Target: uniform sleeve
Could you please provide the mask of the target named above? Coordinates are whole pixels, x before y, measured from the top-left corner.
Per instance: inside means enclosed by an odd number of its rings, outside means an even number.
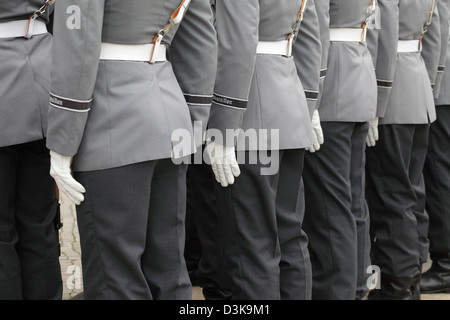
[[[437,4],[439,9],[440,30],[441,34],[441,48],[439,61],[436,79],[434,89],[434,95],[435,99],[438,99],[440,91],[442,79],[445,71],[445,67],[447,59],[448,54],[447,47],[449,32],[449,0],[439,0]]]
[[[386,111],[391,90],[394,78],[397,56],[397,51],[399,35],[399,0],[378,0],[380,19],[380,30],[375,30],[378,34],[375,52],[376,59],[375,63],[378,89],[377,110],[377,117],[383,117]]]
[[[329,23],[330,19],[329,14],[329,8],[330,2],[323,0],[315,0],[315,6],[318,17],[318,21],[319,25],[321,46],[322,59],[321,64],[319,84],[319,94],[316,105],[317,109],[319,108],[320,104],[320,100],[323,93],[323,83],[326,76],[327,71],[328,59],[328,55],[330,44],[330,40]]]
[[[53,61],[49,111],[48,116],[47,147],[51,150],[66,156],[74,156],[77,152],[81,142],[92,100],[99,60],[104,6],[104,0],[59,0],[55,2],[54,27]]]
[[[217,68],[217,39],[215,29],[213,23],[213,15],[209,0],[193,0],[171,44],[169,51],[169,59],[172,63],[175,74],[186,99],[190,112],[193,123],[202,125],[202,133],[206,129],[206,125],[209,118],[211,104],[214,85]]]
[[[216,2],[216,26],[218,41],[218,65],[212,105],[208,128],[219,130],[225,138],[226,129],[236,130],[242,126],[243,116],[246,111],[256,57],[256,50],[258,41],[259,15],[259,0],[222,0]],[[223,141],[228,146],[233,146],[236,141]]]
[[[322,65],[322,47],[320,39],[320,33],[318,17],[315,6],[314,1],[310,0],[304,15],[296,40],[293,45],[293,54],[298,75],[300,79],[307,99],[310,116],[312,116],[315,109],[319,93],[320,72]]]
[[[436,5],[433,12],[431,24],[428,26],[427,31],[423,36],[422,45],[422,56],[424,60],[433,90],[434,92],[434,88],[438,71],[438,67],[440,59],[441,49],[441,36],[440,21],[439,10]]]

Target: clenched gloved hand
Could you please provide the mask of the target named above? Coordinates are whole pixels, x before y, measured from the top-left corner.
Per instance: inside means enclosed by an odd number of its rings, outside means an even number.
[[[218,183],[220,183],[222,187],[226,187],[234,183],[236,177],[238,177],[241,173],[236,159],[234,147],[226,147],[211,141],[206,147],[206,152],[208,153],[213,172]]]
[[[319,150],[322,143],[323,145],[324,141],[324,137],[322,129],[320,122],[320,118],[318,110],[316,109],[313,114],[312,121],[312,125],[313,145],[305,149],[311,153],[313,153]]]
[[[85,199],[83,193],[87,192],[84,187],[74,179],[71,173],[71,169],[72,157],[68,156],[61,155],[53,151],[50,151],[51,163],[50,174],[54,179],[57,185],[59,190],[65,194],[71,201],[78,205]]]
[[[368,147],[372,147],[376,145],[376,140],[377,142],[379,138],[378,127],[379,118],[377,117],[376,116],[373,120],[369,121],[369,129],[368,134],[366,138],[366,143]]]

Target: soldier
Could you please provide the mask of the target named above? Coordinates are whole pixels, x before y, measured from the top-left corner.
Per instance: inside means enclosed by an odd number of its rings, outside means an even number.
[[[303,210],[303,196],[301,185],[304,149],[312,144],[311,134],[312,128],[305,93],[297,73],[291,45],[301,25],[303,16],[312,2],[296,0],[277,2],[253,0],[222,0],[216,2],[216,24],[219,46],[218,70],[209,124],[207,150],[215,177],[219,183],[215,184],[222,246],[227,263],[223,266],[231,278],[231,294],[233,299],[310,299],[311,278],[306,236],[302,230]],[[319,78],[319,69],[315,74]]]
[[[306,4],[306,10],[296,40],[293,44],[292,54],[294,59],[298,76],[302,84],[307,102],[311,123],[312,144],[304,149],[310,152],[314,152],[318,150],[323,142],[323,135],[318,117],[317,103],[323,78],[324,61],[326,54],[322,49],[323,38],[321,26],[318,27],[319,19],[316,0],[309,0]],[[293,290],[282,289],[281,299],[311,299],[312,277],[312,273],[307,246],[307,234],[301,229],[300,247],[304,255],[303,259],[307,265],[303,268],[304,278],[303,283],[298,287],[305,291],[304,295],[295,295]],[[296,210],[299,214],[300,221],[303,221],[305,208],[304,191],[304,184],[301,177],[299,194],[297,202],[298,207]],[[287,244],[281,245],[281,264],[288,264],[295,259],[289,258],[291,250]],[[288,280],[294,278],[294,274],[289,278],[289,272],[286,271],[288,267],[284,266],[280,268],[281,276],[287,279],[282,281],[282,285],[287,286]],[[279,200],[280,213],[283,213],[283,204],[288,217],[289,211],[285,209],[292,205],[285,197],[276,195],[285,201]],[[280,239],[290,239],[286,236],[282,236],[282,231],[280,231]],[[293,195],[290,196],[295,199]]]
[[[379,118],[384,116],[387,106],[392,87],[395,70],[395,64],[397,56],[398,32],[399,25],[398,18],[398,5],[388,0],[378,0],[378,3],[380,11],[379,20],[374,22],[378,24],[375,28],[368,31],[368,45],[372,55],[377,78],[377,110],[376,117],[369,122],[369,131],[366,140],[367,147],[371,147],[375,146],[379,138],[378,127]],[[371,287],[379,283],[372,283],[368,284],[366,279],[359,279],[364,281],[358,282],[357,292],[366,294]],[[378,270],[374,269],[366,269],[367,274]]]
[[[431,24],[427,26],[426,36],[423,37],[421,44],[421,53],[427,70],[434,97],[439,89],[436,86],[440,74],[439,69],[439,65],[445,62],[440,58],[443,54],[442,50],[446,48],[442,44],[439,5],[440,0],[435,0],[435,8],[432,14]],[[419,180],[417,188],[418,200],[414,210],[415,217],[417,222],[417,226],[419,241],[419,251],[420,275],[416,277],[412,287],[413,299],[420,299],[420,287],[422,268],[423,264],[427,262],[428,258],[429,242],[428,238],[429,218],[426,209],[426,199],[424,178],[422,174]],[[428,138],[429,140],[429,131]],[[428,146],[427,153],[428,155]]]
[[[308,236],[313,274],[312,299],[348,299],[352,300],[356,298],[357,283],[363,276],[368,263],[369,252],[368,225],[368,212],[364,197],[365,140],[368,132],[368,121],[375,117],[376,109],[376,79],[371,56],[366,43],[366,30],[373,18],[376,6],[374,1],[354,1],[332,0],[323,3],[322,13],[326,15],[324,21],[329,20],[330,44],[328,55],[327,74],[323,84],[323,90],[319,107],[319,115],[325,141],[318,152],[306,154],[304,175],[306,206],[304,228]]]
[[[381,269],[381,290],[375,290],[369,295],[369,299],[419,299],[418,290],[418,282],[420,278],[420,256],[419,241],[423,212],[421,208],[424,198],[422,172],[427,150],[429,123],[436,119],[431,82],[421,52],[423,37],[433,37],[433,31],[427,29],[431,22],[435,1],[431,0],[410,1],[406,0],[397,0],[391,2],[393,12],[398,10],[399,29],[397,35],[395,27],[391,29],[392,36],[398,36],[397,53],[393,83],[385,113],[380,115],[378,128],[379,140],[375,146],[367,149],[367,194],[371,220],[371,234],[373,238],[372,251],[372,263]],[[437,71],[437,65],[429,69]],[[439,50],[432,53],[439,55]]]
[[[320,63],[320,74],[319,78],[318,91],[304,89],[307,97],[312,123],[313,144],[305,149],[312,153],[319,150],[321,145],[324,143],[323,132],[320,123],[320,118],[318,108],[320,105],[320,99],[323,92],[323,83],[326,75],[327,69],[328,52],[330,44],[329,25],[328,5],[327,1],[315,1],[315,9],[319,25],[319,29],[315,28],[316,31],[319,31],[320,49],[322,56]],[[300,59],[296,59],[298,74],[304,88],[313,87],[317,87],[314,81],[318,78],[312,74],[317,69],[313,62],[318,60],[313,56],[319,52],[317,44],[313,41],[314,37],[309,36],[308,33],[314,32],[314,30],[307,30],[308,24],[304,23],[305,27],[300,30],[299,35],[299,39],[296,43],[297,50],[300,54]],[[309,46],[304,44],[306,44],[304,38],[309,39]],[[309,56],[313,58],[308,59],[304,58]],[[311,13],[307,16],[313,16]],[[306,50],[304,53],[302,50]]]
[[[218,215],[214,191],[214,186],[215,180],[209,164],[204,161],[204,140],[201,138],[201,146],[193,156],[187,172],[187,201],[186,224],[186,245],[185,256],[191,280],[202,288],[203,295],[206,300],[221,300],[230,298],[229,282],[223,268],[224,264],[220,249],[220,239],[218,235],[220,232],[218,222]],[[215,0],[209,0],[214,14],[215,10]],[[206,124],[208,119],[202,123]]]
[[[436,82],[434,89],[434,96],[436,108],[437,119],[430,127],[429,145],[424,170],[424,178],[426,190],[426,210],[429,217],[429,230],[427,236],[429,243],[429,252],[432,263],[431,268],[422,275],[420,291],[424,293],[445,292],[450,292],[450,205],[448,195],[450,191],[450,166],[448,153],[450,137],[449,123],[450,119],[450,55],[448,49],[450,44],[449,31],[449,4],[447,0],[437,1],[439,11],[442,47]]]
[[[192,125],[191,120],[201,119],[211,101],[215,72],[216,35],[212,23],[212,13],[208,0],[186,1],[118,1],[59,0],[55,8],[55,36],[47,147],[51,150],[52,174],[63,192],[78,205],[77,212],[82,258],[84,293],[86,299],[191,299],[192,290],[183,255],[184,250],[186,191],[186,157],[194,152]],[[165,59],[169,49],[172,64]]]
[[[59,208],[55,191],[55,182],[49,174],[50,162],[49,152],[45,145],[45,133],[47,126],[48,93],[50,77],[52,36],[47,31],[49,16],[53,9],[52,1],[38,0],[22,0],[18,1],[1,1],[0,6],[0,68],[1,72],[0,97],[0,299],[34,299],[45,300],[62,298],[62,284],[59,260],[59,240],[56,222],[59,216]]]

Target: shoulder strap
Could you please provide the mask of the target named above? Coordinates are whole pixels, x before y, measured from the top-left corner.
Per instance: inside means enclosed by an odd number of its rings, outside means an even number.
[[[47,8],[55,2],[55,0],[47,0],[41,7],[32,14],[30,15],[29,19],[35,19],[41,16],[46,12]]]
[[[435,0],[432,0],[432,2],[430,12],[429,12],[427,21],[423,28],[423,30],[419,37],[419,51],[423,50],[422,49],[422,41],[424,34],[428,31],[428,27],[431,23],[432,22],[432,18],[435,6]]]
[[[372,0],[367,10],[366,17],[366,18],[362,25],[363,32],[362,33],[361,39],[361,43],[365,42],[366,37],[367,33],[367,25],[372,18],[376,11],[377,4],[377,0]]]
[[[297,19],[293,27],[292,31],[288,37],[288,41],[291,38],[295,38],[300,28],[301,23],[303,20],[305,11],[306,11],[308,0],[302,0],[302,3],[299,11],[297,15]]]
[[[49,6],[53,4],[56,0],[46,0],[44,4],[37,10],[31,14],[30,15],[28,19],[28,25],[26,35],[25,33],[24,38],[30,39],[32,35],[32,31],[34,27],[34,21],[45,13]]]
[[[430,11],[428,15],[428,19],[424,29],[425,32],[424,33],[426,32],[427,28],[431,23],[435,5],[435,0],[432,0],[432,3]]]
[[[171,15],[169,21],[169,23],[165,26],[158,32],[153,40],[152,44],[154,45],[152,55],[150,61],[152,64],[154,61],[154,54],[161,44],[161,43],[163,39],[170,31],[173,26],[178,24],[182,21],[191,1],[192,0],[183,0],[179,6],[177,8]]]
[[[296,22],[295,22],[291,32],[288,36],[287,39],[288,41],[287,56],[290,56],[292,52],[292,44],[298,33],[300,28],[301,23],[303,20],[305,11],[306,11],[308,0],[302,0],[301,6],[299,12],[298,11]]]

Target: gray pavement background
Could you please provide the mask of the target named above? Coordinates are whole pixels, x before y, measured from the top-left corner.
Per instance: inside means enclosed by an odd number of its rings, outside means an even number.
[[[81,256],[81,251],[79,243],[79,236],[76,218],[76,213],[74,205],[67,200],[63,194],[60,195],[61,211],[61,217],[63,226],[60,230],[61,256],[60,257],[61,269],[63,280],[63,285],[64,289],[63,294],[63,300],[68,300],[73,298],[83,292]],[[422,294],[422,300],[450,300],[450,294]],[[193,300],[204,300],[201,292],[201,288],[197,287],[193,287]],[[424,272],[430,267],[428,262],[424,267]]]
[[[67,300],[72,298],[78,294],[83,292],[81,257],[81,251],[79,241],[79,236],[76,215],[75,206],[68,201],[64,195],[60,193],[61,214],[61,218],[63,225],[60,231],[60,237],[61,253],[60,260],[63,283],[63,299]]]

